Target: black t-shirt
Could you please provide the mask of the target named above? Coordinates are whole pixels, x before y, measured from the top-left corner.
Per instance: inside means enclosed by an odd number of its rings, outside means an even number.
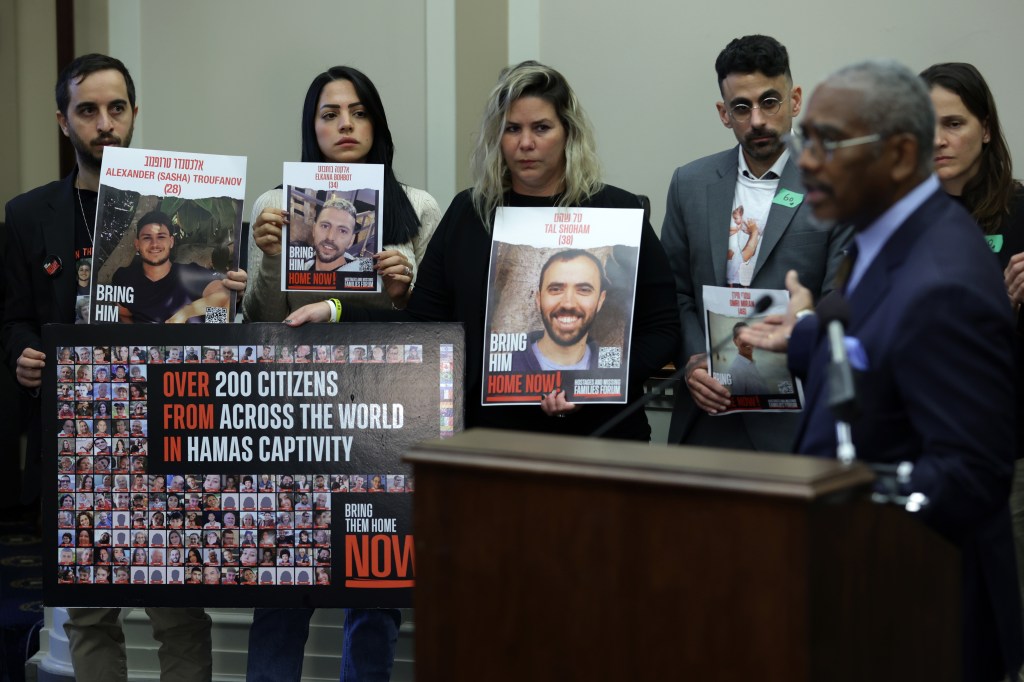
[[[86,258],[91,266],[94,228],[97,220],[96,213],[99,193],[88,190],[82,190],[75,188],[76,198],[75,227],[75,253],[74,275],[77,281],[78,265]],[[85,313],[88,309],[89,283],[84,286],[78,286],[77,291],[75,310],[75,323],[88,323]]]

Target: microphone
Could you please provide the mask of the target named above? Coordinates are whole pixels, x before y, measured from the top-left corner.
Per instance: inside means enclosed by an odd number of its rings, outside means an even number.
[[[665,390],[684,376],[686,369],[685,365],[679,368],[668,377],[660,382],[648,392],[630,404],[610,420],[591,433],[589,437],[602,437],[632,414],[658,396],[663,395]],[[764,316],[765,312],[774,304],[774,298],[769,294],[765,294],[757,300],[751,314],[748,319]],[[722,340],[711,349],[712,354],[718,352],[728,344],[732,342],[732,338],[728,337]]]
[[[843,464],[850,464],[855,458],[855,447],[852,440],[852,433],[849,422],[859,415],[859,408],[852,370],[845,344],[845,326],[849,318],[849,306],[844,297],[834,290],[819,302],[817,309],[819,320],[827,330],[829,348],[831,357],[827,370],[828,392],[828,405],[836,420],[837,456]]]
[[[837,420],[849,422],[859,415],[859,408],[851,364],[846,350],[845,339],[845,327],[849,319],[849,307],[847,301],[841,295],[834,291],[820,301],[816,311],[820,322],[827,330],[831,359],[828,369],[829,406]]]
[[[757,300],[751,313],[744,319],[757,319],[765,316],[767,310],[773,306],[774,302],[773,296],[769,294],[765,294]],[[709,355],[714,355],[732,343],[732,336],[727,336],[711,347]]]
[[[771,307],[774,302],[774,298],[769,294],[765,294],[756,301],[753,311],[753,316],[759,316]]]

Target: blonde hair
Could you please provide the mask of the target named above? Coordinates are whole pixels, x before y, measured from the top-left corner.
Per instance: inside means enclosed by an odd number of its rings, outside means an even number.
[[[474,183],[471,191],[472,205],[489,233],[494,212],[511,186],[510,172],[502,154],[501,142],[509,109],[513,102],[524,97],[538,97],[552,104],[566,133],[564,190],[559,199],[559,204],[566,207],[580,205],[602,188],[600,165],[592,128],[572,89],[565,78],[558,71],[534,61],[526,61],[502,70],[497,83],[491,92],[484,112],[476,145],[471,158],[471,167]]]
[[[348,213],[354,218],[358,219],[357,211],[353,203],[343,197],[333,196],[324,202],[316,212],[316,218],[318,218],[323,209],[335,209]]]

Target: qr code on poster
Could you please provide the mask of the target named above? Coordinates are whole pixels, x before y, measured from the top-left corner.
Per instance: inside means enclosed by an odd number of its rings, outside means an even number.
[[[228,323],[228,309],[223,307],[207,307],[205,317],[205,323]]]
[[[777,392],[780,394],[790,394],[794,393],[793,385],[791,381],[786,380],[778,382],[778,388]]]
[[[358,264],[358,272],[373,272],[373,259],[368,257],[357,258]]]
[[[618,369],[621,365],[621,347],[599,347],[598,368],[605,369]]]

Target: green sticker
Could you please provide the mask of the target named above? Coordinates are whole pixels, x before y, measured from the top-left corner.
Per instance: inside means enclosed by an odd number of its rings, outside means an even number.
[[[792,208],[800,205],[803,200],[803,194],[798,193],[785,189],[781,189],[773,199],[773,203],[776,204]]]
[[[1003,245],[1003,235],[986,235],[985,238],[991,250],[995,253],[1001,252]]]

